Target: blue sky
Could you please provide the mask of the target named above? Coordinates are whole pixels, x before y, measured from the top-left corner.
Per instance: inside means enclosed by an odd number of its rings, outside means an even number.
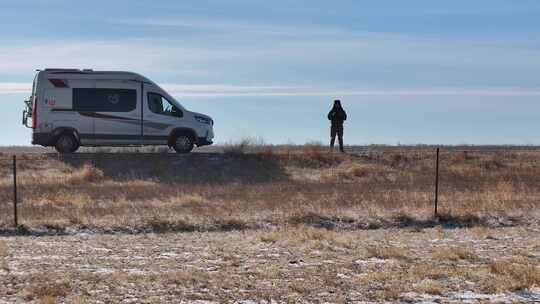
[[[147,76],[167,89],[189,109],[211,115],[216,121],[217,142],[237,141],[245,137],[259,137],[270,143],[328,141],[329,128],[325,116],[334,98],[341,98],[350,118],[345,129],[346,143],[415,144],[540,144],[540,1],[527,0],[425,1],[414,0],[286,1],[229,0],[225,1],[123,1],[5,0],[0,2],[0,99],[4,106],[0,114],[0,125],[4,131],[0,141],[1,145],[30,144],[30,132],[19,123],[24,100],[30,92],[30,85],[35,69],[49,67],[68,67],[135,71]]]

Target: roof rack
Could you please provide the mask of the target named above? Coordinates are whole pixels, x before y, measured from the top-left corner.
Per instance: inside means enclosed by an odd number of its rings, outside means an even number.
[[[58,68],[47,68],[43,70],[46,71],[71,71],[69,72],[81,71],[78,69],[74,69]]]
[[[46,71],[53,71],[70,72],[93,72],[93,70],[91,69],[77,69],[59,68],[47,68],[43,70]]]

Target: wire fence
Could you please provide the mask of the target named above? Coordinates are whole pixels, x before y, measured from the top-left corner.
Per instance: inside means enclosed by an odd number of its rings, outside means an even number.
[[[339,208],[374,205],[384,208],[405,208],[429,210],[434,218],[453,209],[474,210],[481,208],[533,208],[540,197],[540,149],[508,149],[402,148],[355,149],[345,157],[316,150],[299,153],[267,151],[251,154],[196,153],[189,155],[146,153],[82,153],[63,155],[54,153],[6,155],[0,156],[0,226],[16,226],[40,219],[59,218],[77,223],[83,207],[85,216],[102,217],[111,215],[124,216],[160,217],[164,212],[181,213],[189,209],[204,209],[196,200],[242,201],[255,206],[250,212],[255,213],[267,209],[276,211],[276,204],[298,204],[307,205],[322,198],[323,202],[312,208],[324,208],[331,197],[339,197]],[[158,211],[159,201],[168,201],[167,210]],[[151,203],[132,208],[134,204],[145,200]],[[221,212],[236,212],[222,206]],[[207,206],[203,214],[210,214],[206,210],[217,207]],[[231,208],[238,208],[239,204],[231,204]]]

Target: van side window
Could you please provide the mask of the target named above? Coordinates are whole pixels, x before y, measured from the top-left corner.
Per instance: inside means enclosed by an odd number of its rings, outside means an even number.
[[[172,116],[177,117],[182,117],[183,115],[182,111],[175,106],[169,101],[164,97],[159,94],[155,93],[148,93],[148,107],[150,111],[156,114]]]
[[[137,94],[136,90],[128,89],[113,89],[91,88],[73,88],[73,110],[78,111],[101,112],[130,112],[136,109],[137,105]]]

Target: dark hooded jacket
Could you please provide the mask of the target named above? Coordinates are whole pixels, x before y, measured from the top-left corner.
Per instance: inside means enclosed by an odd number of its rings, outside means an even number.
[[[328,119],[330,120],[333,127],[341,127],[343,126],[343,122],[347,119],[347,115],[345,111],[344,111],[342,107],[335,105],[334,106],[328,114]]]

